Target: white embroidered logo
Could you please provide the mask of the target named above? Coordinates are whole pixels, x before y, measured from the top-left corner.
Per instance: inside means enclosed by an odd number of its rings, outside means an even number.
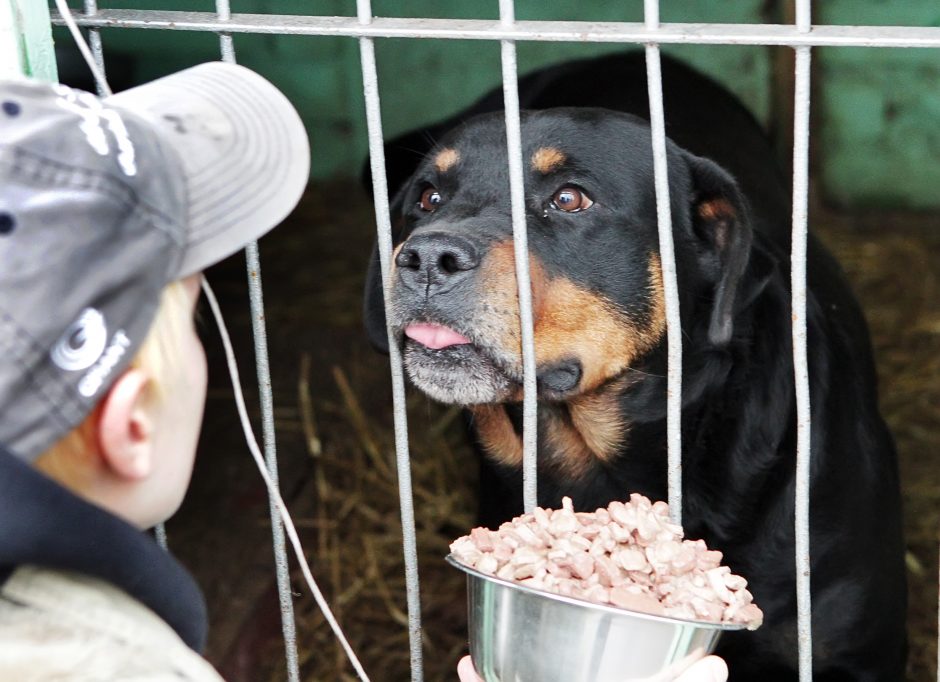
[[[104,156],[109,154],[111,150],[102,120],[106,123],[116,142],[118,148],[117,161],[126,176],[135,176],[137,172],[135,150],[123,120],[118,112],[105,106],[96,98],[90,94],[59,85],[52,86],[59,96],[56,102],[59,106],[78,116],[81,120],[79,127],[85,135],[87,142],[98,154]]]
[[[62,336],[51,351],[51,358],[58,367],[67,371],[77,371],[85,369],[94,364],[104,351],[107,340],[107,331],[103,315],[98,311],[92,308],[86,308]]]
[[[130,341],[123,330],[118,330],[113,337],[109,346],[95,366],[82,378],[78,385],[79,393],[85,397],[91,397],[98,391],[126,352],[130,345]]]

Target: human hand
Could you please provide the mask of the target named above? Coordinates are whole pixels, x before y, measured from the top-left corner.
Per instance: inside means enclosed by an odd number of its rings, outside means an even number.
[[[727,665],[723,659],[717,656],[712,655],[706,657],[692,665],[691,667],[676,678],[674,682],[725,682],[728,678],[729,673]]]
[[[485,682],[476,673],[471,660],[470,656],[465,656],[459,661],[457,669],[459,680],[461,682]]]
[[[691,666],[674,680],[674,682],[726,682],[728,675],[728,669],[724,660],[716,656],[707,656]],[[485,682],[476,674],[470,656],[465,656],[459,661],[457,671],[460,682]]]

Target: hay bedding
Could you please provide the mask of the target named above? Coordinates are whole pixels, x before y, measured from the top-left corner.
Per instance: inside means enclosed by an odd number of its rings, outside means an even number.
[[[318,580],[373,680],[409,680],[403,566],[387,361],[367,347],[360,328],[360,290],[366,255],[373,239],[371,204],[359,191],[339,184],[312,189],[290,222],[261,243],[282,481]],[[882,384],[881,404],[898,441],[904,490],[910,588],[910,681],[935,680],[937,603],[937,531],[940,502],[940,470],[933,461],[940,442],[940,218],[929,216],[844,216],[816,211],[814,226],[843,263],[865,307],[871,325]],[[189,502],[169,529],[174,548],[206,587],[213,624],[209,655],[231,682],[285,679],[276,600],[273,596],[266,502],[253,474],[242,453],[219,359],[208,338],[213,381],[202,450]],[[476,461],[465,441],[460,414],[412,392],[408,404],[423,613],[426,680],[453,680],[456,661],[466,647],[463,576],[442,561],[450,542],[474,525]],[[302,680],[354,680],[352,671],[298,575],[294,576]],[[246,385],[252,376],[247,312],[243,309],[243,264],[236,260],[211,273],[226,301],[230,325],[236,328]],[[334,210],[339,195],[346,210]]]
[[[854,216],[821,214],[814,224],[818,233],[840,259],[866,313],[870,325],[880,384],[881,409],[896,439],[903,494],[909,589],[908,637],[909,647],[908,680],[919,682],[937,679],[938,529],[940,525],[940,468],[937,456],[940,451],[940,214],[865,214]]]

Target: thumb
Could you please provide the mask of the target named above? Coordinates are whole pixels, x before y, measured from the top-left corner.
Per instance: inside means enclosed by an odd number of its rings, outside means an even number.
[[[675,682],[726,682],[728,675],[728,669],[724,660],[714,655],[706,657],[692,666],[682,674],[676,678]]]
[[[483,682],[481,678],[476,674],[470,656],[465,656],[459,661],[457,670],[460,682]]]

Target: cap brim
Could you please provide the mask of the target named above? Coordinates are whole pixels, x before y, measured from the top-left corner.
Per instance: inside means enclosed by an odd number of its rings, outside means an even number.
[[[188,242],[177,276],[191,275],[231,255],[279,224],[296,205],[308,181],[310,158],[309,144],[304,125],[291,103],[273,84],[247,68],[222,62],[208,62],[114,95],[107,102],[148,117],[180,157],[188,191]]]

